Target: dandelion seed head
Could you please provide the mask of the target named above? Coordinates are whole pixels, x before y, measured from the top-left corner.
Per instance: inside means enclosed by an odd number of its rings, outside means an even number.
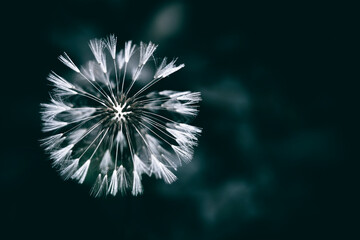
[[[42,111],[43,131],[49,135],[42,140],[41,144],[49,154],[54,166],[65,180],[71,179],[81,183],[92,183],[91,194],[96,197],[104,195],[113,195],[130,193],[135,196],[143,193],[143,175],[154,176],[169,184],[177,179],[174,173],[182,162],[188,163],[192,159],[197,140],[201,132],[200,128],[190,125],[189,121],[198,113],[198,103],[202,100],[199,92],[164,90],[159,92],[150,90],[155,84],[184,67],[184,64],[176,64],[177,58],[168,63],[166,58],[158,62],[154,54],[158,46],[151,42],[147,44],[142,42],[137,45],[130,41],[126,42],[123,49],[117,49],[117,39],[115,35],[110,35],[106,38],[89,40],[89,47],[94,57],[80,67],[65,53],[58,59],[76,75],[68,80],[52,71],[47,78],[52,84],[53,88],[50,94],[50,102],[41,104]],[[154,71],[150,78],[144,69],[152,67]],[[137,80],[141,77],[141,83]]]

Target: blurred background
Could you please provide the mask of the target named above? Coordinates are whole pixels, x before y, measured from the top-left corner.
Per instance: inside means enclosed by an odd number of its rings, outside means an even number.
[[[346,32],[348,28],[338,21],[343,11],[335,5],[316,3],[307,4],[228,1],[181,1],[81,0],[75,1],[64,0],[60,1],[15,1],[2,9],[9,10],[11,16],[2,21],[4,32],[2,50],[6,64],[3,68],[2,93],[4,109],[2,113],[3,131],[0,174],[1,180],[2,216],[7,224],[1,226],[13,239],[19,236],[37,236],[66,238],[171,239],[334,239],[351,236],[355,222],[349,221],[355,214],[350,206],[355,200],[346,194],[355,180],[354,170],[344,167],[345,151],[343,124],[346,110],[344,89],[342,63],[334,63],[333,58],[341,59],[342,51],[335,47],[342,44],[342,35],[334,31]],[[120,47],[124,41],[152,41],[159,44],[156,57],[178,57],[178,63],[185,63],[186,67],[159,85],[159,89],[201,91],[203,99],[199,115],[193,124],[204,128],[193,161],[178,170],[178,181],[170,185],[149,177],[143,180],[145,193],[141,197],[122,196],[97,199],[88,196],[89,187],[61,180],[37,141],[42,138],[39,104],[48,101],[49,86],[46,77],[50,70],[66,72],[57,58],[65,50],[77,63],[85,63],[91,55],[87,45],[89,38],[104,37],[111,33],[117,34]]]

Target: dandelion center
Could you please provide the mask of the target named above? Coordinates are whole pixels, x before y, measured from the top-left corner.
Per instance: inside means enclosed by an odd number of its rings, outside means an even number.
[[[124,109],[127,108],[126,103],[122,104],[123,105],[119,104],[116,104],[113,108],[115,115],[115,119],[120,122],[124,121],[125,120],[125,116],[131,113],[131,111],[127,110]]]

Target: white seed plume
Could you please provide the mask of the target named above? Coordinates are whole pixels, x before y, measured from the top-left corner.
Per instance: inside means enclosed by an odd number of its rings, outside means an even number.
[[[117,37],[112,34],[106,39],[106,45],[110,53],[113,60],[115,59],[116,51]]]
[[[105,41],[98,39],[97,39],[90,40],[89,45],[89,46],[97,62],[100,66],[103,72],[105,73],[107,72],[106,61],[106,56],[104,52]]]
[[[125,43],[124,58],[125,62],[128,63],[134,52],[136,45],[132,45],[132,41],[129,41]]]
[[[118,170],[118,177],[119,181],[118,185],[122,194],[125,194],[126,190],[129,186],[129,179],[128,174],[125,169],[121,164]]]
[[[87,174],[89,168],[90,162],[90,160],[88,160],[70,177],[73,179],[75,179],[79,181],[79,183],[83,183]]]
[[[145,44],[141,42],[140,45],[140,60],[139,65],[145,65],[145,64],[148,60],[153,54],[157,47],[158,46],[150,42],[148,43],[150,44]]]
[[[117,50],[117,38],[113,34],[104,39],[94,39],[89,41],[89,46],[94,58],[82,66],[76,65],[66,53],[60,56],[59,60],[66,66],[70,68],[76,76],[66,79],[53,72],[49,74],[48,79],[54,87],[50,95],[50,102],[41,104],[42,111],[43,131],[51,134],[41,140],[41,144],[49,154],[54,166],[64,179],[73,179],[80,183],[92,183],[91,194],[95,196],[125,194],[129,192],[135,196],[143,193],[142,175],[154,176],[170,184],[177,179],[173,172],[184,162],[191,162],[194,151],[201,129],[187,123],[189,119],[197,114],[201,96],[199,92],[181,92],[169,90],[148,92],[148,90],[158,82],[184,67],[184,64],[176,65],[176,59],[169,62],[164,58],[156,68],[157,59],[153,55],[158,46],[150,42],[146,44],[141,42],[138,47],[130,41],[126,42],[124,49]],[[135,83],[140,76],[142,80],[148,78],[142,87]],[[152,78],[148,73],[143,75],[145,64],[147,71],[152,68]]]
[[[184,64],[178,65],[180,66],[175,66],[176,59],[172,60],[169,64],[166,65],[166,58],[164,58],[161,64],[156,72],[154,76],[154,78],[164,78],[177,71],[185,66]]]

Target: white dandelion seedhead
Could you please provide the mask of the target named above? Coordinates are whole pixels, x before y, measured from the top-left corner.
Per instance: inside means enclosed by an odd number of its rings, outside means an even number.
[[[152,43],[135,45],[130,41],[125,43],[124,49],[117,50],[117,38],[113,34],[105,39],[94,39],[89,41],[89,46],[94,58],[80,67],[65,53],[58,59],[73,71],[73,78],[66,79],[53,72],[49,74],[48,79],[53,85],[49,103],[41,104],[42,109],[43,131],[52,134],[42,140],[42,144],[52,160],[54,165],[65,179],[72,179],[81,183],[88,182],[93,184],[91,194],[97,197],[103,195],[131,192],[134,196],[143,193],[142,175],[154,176],[170,184],[177,179],[172,170],[176,171],[182,163],[191,161],[198,137],[201,132],[200,128],[190,125],[186,121],[197,114],[201,97],[199,92],[180,92],[168,90],[147,92],[153,85],[185,66],[182,64],[176,65],[176,58],[168,63],[165,57],[156,68],[153,55],[158,46]],[[151,69],[150,65],[154,65],[153,73],[147,81],[149,74],[142,73]],[[140,77],[144,83],[142,87],[135,83]]]

